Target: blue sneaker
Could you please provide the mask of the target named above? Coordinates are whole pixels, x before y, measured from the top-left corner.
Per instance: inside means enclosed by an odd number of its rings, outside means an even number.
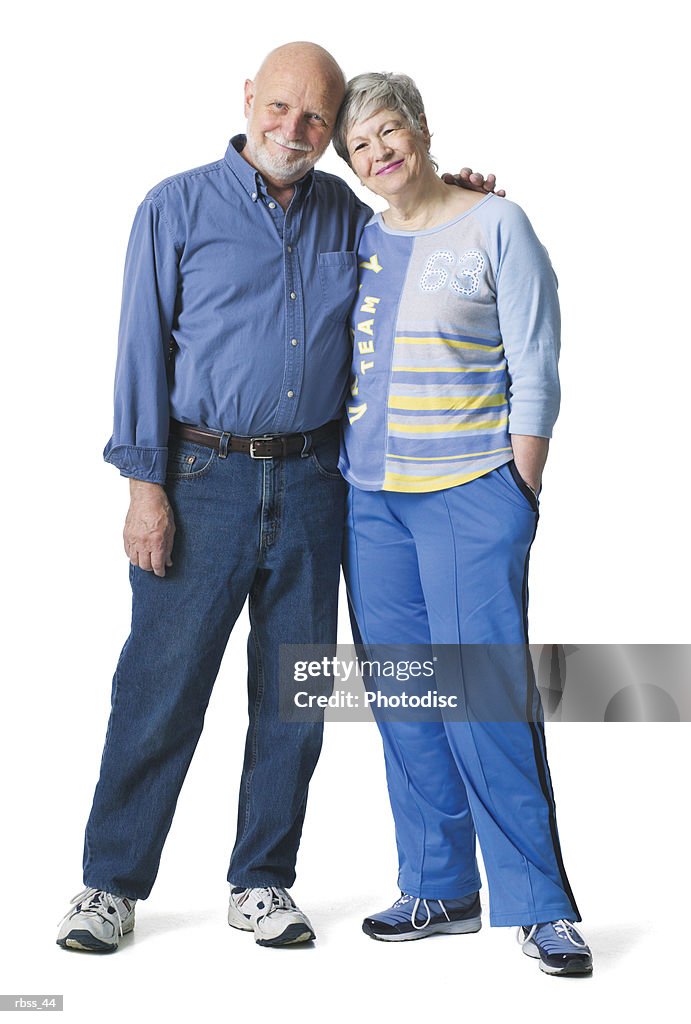
[[[364,933],[376,940],[389,941],[400,941],[420,939],[436,933],[459,934],[479,931],[481,927],[481,908],[479,896],[477,892],[460,899],[441,900],[418,898],[402,893],[400,897],[390,908],[365,919],[362,926]]]
[[[538,923],[529,928],[520,926],[517,937],[525,955],[540,959],[540,968],[543,972],[553,975],[578,974],[591,974],[593,967],[591,952],[584,938],[572,922],[561,919],[547,923]]]

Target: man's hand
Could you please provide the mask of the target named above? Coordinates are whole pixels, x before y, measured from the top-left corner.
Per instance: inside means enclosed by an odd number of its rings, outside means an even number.
[[[127,515],[123,533],[125,551],[132,564],[146,571],[153,571],[157,576],[164,577],[166,568],[172,566],[171,555],[175,530],[173,513],[162,485],[130,479],[130,505]]]
[[[491,173],[486,178],[479,172],[473,172],[471,168],[463,167],[459,174],[454,175],[449,173],[442,174],[442,180],[448,184],[486,193],[494,193],[502,198],[506,196],[505,190],[502,189],[496,190],[496,176]]]

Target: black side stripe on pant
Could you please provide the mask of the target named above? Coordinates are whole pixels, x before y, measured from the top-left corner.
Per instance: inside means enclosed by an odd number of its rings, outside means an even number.
[[[524,636],[526,647],[526,656],[528,679],[526,703],[526,718],[530,726],[536,767],[541,788],[549,809],[549,824],[553,847],[558,868],[564,890],[573,908],[576,921],[580,921],[581,917],[566,873],[557,831],[555,802],[553,798],[551,777],[547,760],[546,744],[540,696],[538,691],[530,653],[527,647],[528,643],[528,571],[530,551],[537,531],[537,517],[535,527],[524,565],[522,592]]]

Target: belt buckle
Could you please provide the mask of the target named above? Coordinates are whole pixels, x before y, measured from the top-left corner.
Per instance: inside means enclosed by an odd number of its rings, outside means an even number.
[[[250,440],[249,453],[251,458],[257,460],[265,460],[272,459],[273,455],[266,455],[256,454],[254,447],[257,442],[274,440],[270,435],[265,437],[251,438]]]

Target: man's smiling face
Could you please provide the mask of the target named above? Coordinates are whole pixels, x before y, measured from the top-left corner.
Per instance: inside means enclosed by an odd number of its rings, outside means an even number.
[[[312,168],[328,146],[343,93],[343,85],[328,66],[311,57],[302,61],[277,56],[267,60],[253,82],[248,79],[245,84],[245,113],[247,117],[247,142],[243,155],[268,181],[285,186],[299,179]]]

